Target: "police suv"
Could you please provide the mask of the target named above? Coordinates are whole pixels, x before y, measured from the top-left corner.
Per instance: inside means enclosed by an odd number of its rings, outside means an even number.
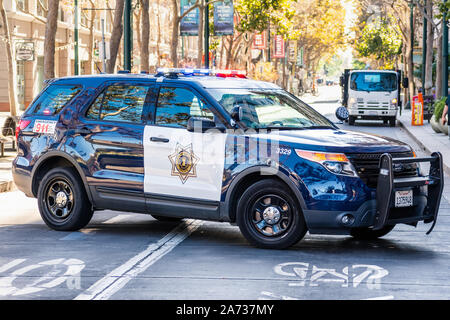
[[[49,227],[56,230],[78,230],[88,224],[94,211],[106,209],[150,214],[158,220],[178,220],[189,218],[236,223],[245,237],[255,246],[278,249],[289,247],[301,240],[307,231],[313,234],[348,234],[361,239],[371,239],[383,236],[400,223],[415,226],[421,221],[435,225],[443,187],[442,158],[440,152],[426,158],[417,158],[409,145],[385,137],[341,130],[333,123],[294,96],[271,83],[249,80],[241,72],[182,69],[160,69],[156,75],[121,73],[113,75],[79,76],[50,80],[22,116],[16,131],[19,152],[13,163],[14,184],[28,196],[37,198],[41,216]],[[419,162],[429,162],[429,173],[421,174]],[[348,116],[345,108],[338,108],[337,116],[344,121]]]

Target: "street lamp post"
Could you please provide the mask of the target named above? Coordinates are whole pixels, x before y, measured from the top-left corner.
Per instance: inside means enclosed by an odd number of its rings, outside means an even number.
[[[74,73],[75,75],[79,75],[79,26],[78,21],[79,17],[78,16],[79,12],[78,7],[78,0],[75,0],[74,4],[75,8],[74,17],[74,64]]]
[[[427,43],[427,19],[425,15],[427,12],[427,1],[429,0],[424,0],[424,12],[423,25],[423,29],[422,56],[422,66],[421,79],[423,91],[424,95],[425,93],[425,81],[426,63]]]
[[[448,72],[448,51],[449,33],[447,21],[447,15],[444,11],[443,18],[443,53],[442,51],[443,64],[442,69],[443,67],[443,78],[442,76],[443,82],[443,96],[447,97],[448,93],[448,81],[449,77]],[[448,0],[443,0],[445,4]]]
[[[205,31],[204,29],[205,36],[204,41],[205,39],[205,45],[204,43],[205,51],[205,68],[208,69],[209,69],[210,64],[209,57],[209,7],[208,0],[206,0],[205,3]]]

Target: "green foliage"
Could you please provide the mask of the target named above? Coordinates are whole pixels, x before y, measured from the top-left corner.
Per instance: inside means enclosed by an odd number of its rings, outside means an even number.
[[[274,26],[278,29],[280,34],[288,34],[292,28],[292,23],[291,21],[295,14],[292,5],[293,0],[241,0],[235,2],[235,7],[240,19],[239,23],[236,27],[239,32],[255,32],[253,31],[261,32],[268,29],[269,25]]]
[[[444,108],[445,108],[446,101],[446,97],[442,97],[442,98],[436,101],[434,105],[434,113],[435,119],[438,123],[439,122],[442,116]]]
[[[356,45],[356,50],[361,57],[384,61],[384,69],[392,69],[394,64],[395,58],[401,54],[402,43],[401,34],[396,24],[391,23],[391,19],[387,18],[388,19],[379,19],[373,23],[365,25],[362,31],[360,40]]]
[[[354,59],[352,63],[353,69],[358,70],[364,70],[366,66],[366,63],[363,62],[359,60],[355,59]]]

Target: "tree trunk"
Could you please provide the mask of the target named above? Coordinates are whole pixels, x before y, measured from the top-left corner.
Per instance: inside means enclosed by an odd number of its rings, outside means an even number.
[[[160,48],[161,40],[161,30],[160,11],[160,0],[157,0],[157,6],[158,10],[157,19],[157,33],[158,31],[157,38],[157,44],[156,48],[157,56],[157,67],[160,67],[161,61],[161,52]]]
[[[180,20],[179,17],[179,10],[177,2],[177,0],[172,0],[173,10],[173,14],[174,14],[173,18],[172,29],[172,35],[170,53],[173,66],[173,67],[177,67],[178,65],[178,59],[177,52],[179,40],[179,31],[178,33]]]
[[[59,4],[59,0],[48,0],[48,9],[47,20],[45,29],[44,52],[44,78],[46,79],[55,78],[55,40],[57,27],[57,23]]]
[[[149,71],[149,43],[150,33],[149,10],[149,0],[142,0],[142,16],[141,20],[142,24],[141,29],[142,34],[141,37],[141,71]]]
[[[427,19],[427,47],[426,56],[425,79],[425,92],[427,95],[431,94],[431,90],[433,86],[433,60],[434,52],[433,48],[434,44],[434,30],[433,25],[431,21]],[[432,1],[428,1],[427,11],[432,19],[433,13],[433,5]]]
[[[8,90],[10,106],[10,112],[11,116],[17,116],[17,99],[15,89],[15,78],[14,61],[11,46],[11,39],[9,31],[8,22],[5,9],[4,10],[3,0],[0,0],[0,8],[2,19],[3,34],[6,39],[5,46],[7,59],[8,77]]]
[[[116,61],[121,40],[123,31],[123,25],[122,21],[124,8],[124,0],[116,0],[116,6],[114,14],[113,28],[110,41],[110,59],[107,64],[107,73],[113,73],[116,65]]]
[[[442,31],[441,31],[438,37],[437,55],[436,74],[436,98],[439,98],[438,99],[443,96],[443,90],[442,86],[443,76],[442,72],[443,62],[442,55],[443,47],[443,43],[442,45],[443,40]]]
[[[93,56],[94,46],[94,30],[96,14],[96,10],[91,10],[90,9],[91,13],[89,24],[89,33],[88,54],[88,58],[89,74],[93,74],[95,72]],[[93,0],[90,0],[91,8],[93,9],[95,8],[95,4]]]

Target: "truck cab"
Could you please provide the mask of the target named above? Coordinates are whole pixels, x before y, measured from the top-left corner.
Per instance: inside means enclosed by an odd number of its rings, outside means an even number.
[[[344,74],[341,76],[340,83],[343,92],[342,101],[343,105],[348,109],[349,114],[348,125],[354,125],[356,120],[383,120],[385,124],[389,123],[391,126],[395,126],[398,109],[401,107],[401,99],[400,94],[402,73],[400,71],[378,70],[345,70]]]

